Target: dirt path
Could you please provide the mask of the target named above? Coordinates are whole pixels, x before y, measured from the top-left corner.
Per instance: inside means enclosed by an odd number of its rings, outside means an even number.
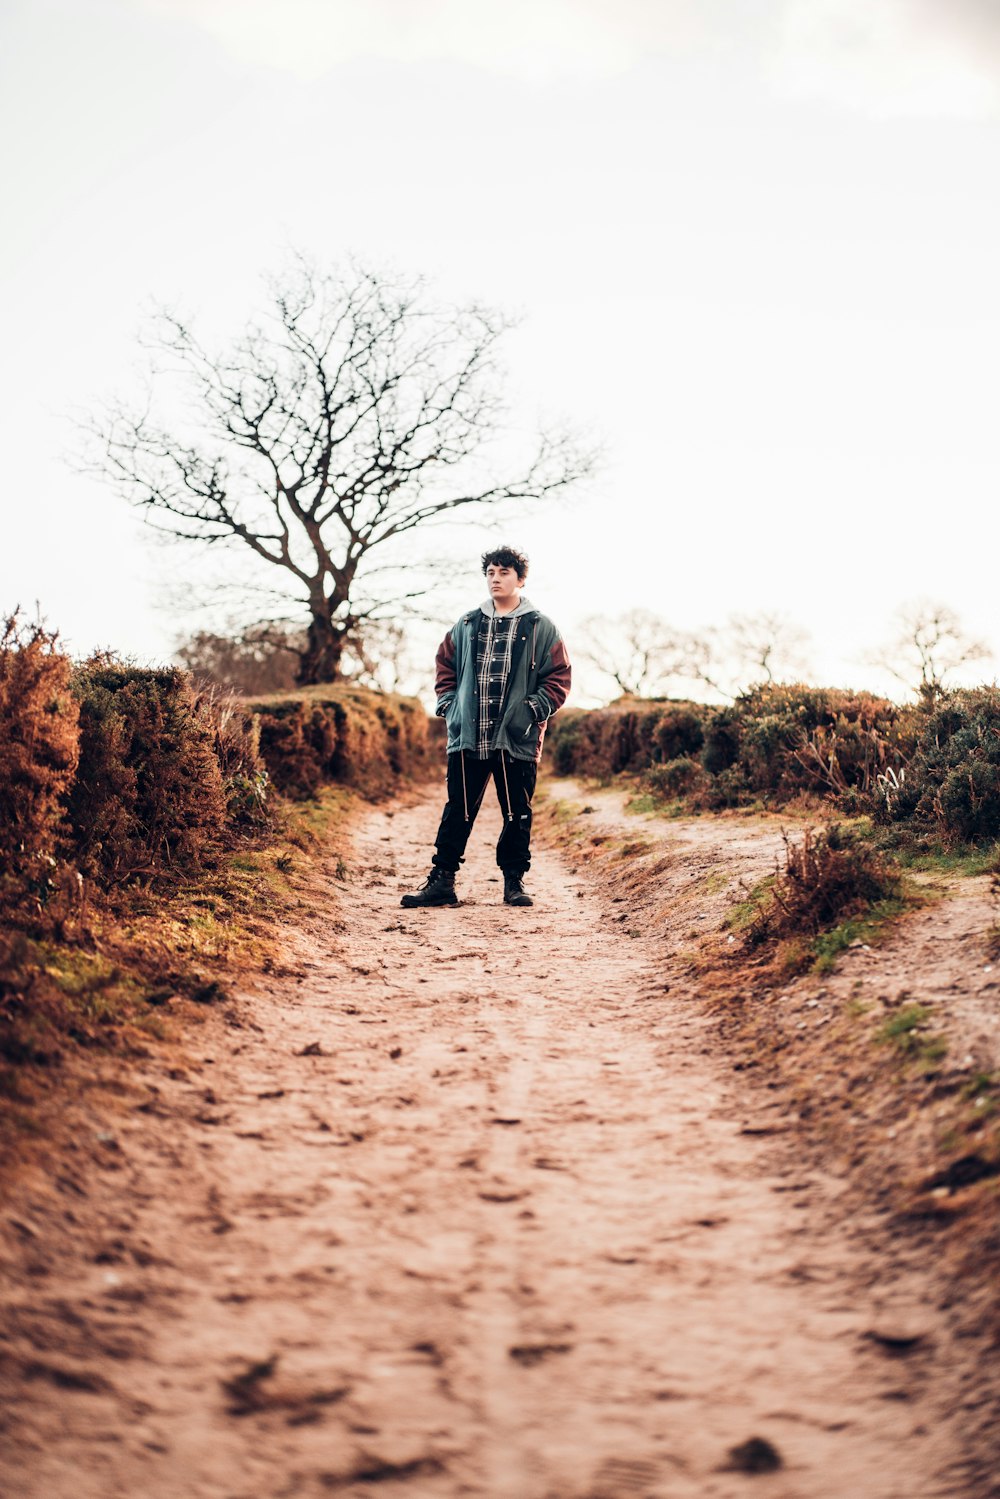
[[[934,1377],[933,1326],[918,1268],[885,1264],[876,1277],[838,1211],[838,1184],[802,1167],[788,1138],[717,1052],[706,1021],[642,939],[632,938],[554,852],[541,853],[530,879],[535,909],[503,908],[488,840],[497,812],[490,808],[460,881],[465,903],[457,910],[402,912],[398,895],[421,877],[440,802],[436,792],[415,806],[371,811],[358,831],[350,882],[314,878],[303,925],[289,935],[289,965],[208,1018],[184,1063],[146,1062],[112,1125],[98,1124],[54,1181],[28,1180],[0,1217],[6,1268],[0,1430],[7,1494],[23,1499],[264,1499],[377,1493],[498,1499],[680,1499],[752,1494],[768,1499],[903,1499],[974,1492],[940,1477],[960,1456]],[[752,1476],[727,1465],[729,1450],[756,1437],[773,1445],[784,1466]],[[917,1324],[918,1348],[892,1357],[892,1336]]]

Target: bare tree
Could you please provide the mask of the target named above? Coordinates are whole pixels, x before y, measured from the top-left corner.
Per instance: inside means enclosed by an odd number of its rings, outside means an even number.
[[[808,641],[808,634],[785,616],[775,612],[764,611],[750,614],[733,613],[722,626],[712,626],[688,636],[688,654],[682,674],[691,680],[700,682],[724,697],[733,698],[741,691],[778,680],[801,680],[808,670],[804,652]]]
[[[933,706],[945,688],[948,677],[962,666],[976,661],[992,659],[993,653],[985,641],[971,637],[966,633],[956,612],[945,604],[924,599],[903,606],[896,614],[896,632],[886,645],[867,656],[870,664],[881,666],[918,696],[925,705]]]
[[[233,620],[227,630],[198,629],[181,640],[175,652],[177,660],[200,684],[229,689],[244,696],[288,691],[295,687],[298,664],[305,645],[305,629],[280,622],[266,621],[243,627]],[[341,674],[344,680],[386,691],[406,690],[403,684],[413,671],[407,649],[407,631],[396,621],[371,621],[348,636],[341,659]]]
[[[683,656],[678,674],[683,680],[707,687],[720,696],[731,699],[735,697],[738,690],[728,680],[726,661],[720,638],[720,633],[716,627],[708,627],[701,631],[688,633],[684,638]]]
[[[663,695],[671,679],[680,674],[689,654],[687,640],[652,611],[635,609],[614,618],[592,616],[582,621],[575,633],[574,655],[591,664],[624,695],[650,696]]]
[[[304,630],[268,622],[241,628],[233,624],[228,632],[203,629],[188,635],[179,645],[175,654],[179,663],[201,682],[231,689],[245,696],[289,690],[295,683],[299,660],[304,644]]]
[[[809,637],[806,631],[782,614],[770,610],[756,613],[731,615],[726,626],[729,653],[741,685],[763,685],[779,680],[800,679],[808,670],[806,651]]]
[[[624,694],[648,696],[664,695],[673,683],[698,683],[723,697],[733,698],[746,687],[793,676],[800,678],[806,667],[801,653],[808,636],[780,613],[734,614],[724,624],[697,631],[677,630],[653,612],[637,608],[615,618],[594,616],[582,622],[576,634],[576,655],[592,664]]]
[[[480,306],[444,309],[429,304],[422,281],[405,281],[352,265],[344,274],[320,271],[300,258],[288,277],[269,281],[270,311],[222,355],[206,352],[185,319],[161,311],[152,328],[152,395],[176,378],[195,398],[193,423],[165,425],[153,412],[153,399],[143,412],[118,402],[88,427],[98,446],[92,463],[160,528],[175,537],[211,546],[236,546],[265,568],[282,569],[293,596],[302,606],[306,638],[296,678],[303,685],[337,678],[347,641],[373,621],[397,616],[426,591],[404,546],[415,529],[475,507],[534,501],[565,488],[591,471],[592,459],[564,434],[542,433],[511,475],[496,477],[497,455],[489,451],[504,425],[495,346],[509,323]]]

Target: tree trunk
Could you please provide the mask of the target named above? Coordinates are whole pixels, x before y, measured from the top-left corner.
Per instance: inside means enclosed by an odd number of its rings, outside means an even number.
[[[306,649],[300,653],[296,681],[298,686],[307,686],[337,681],[341,674],[341,662],[347,630],[334,624],[327,613],[319,613],[314,610],[308,628]]]

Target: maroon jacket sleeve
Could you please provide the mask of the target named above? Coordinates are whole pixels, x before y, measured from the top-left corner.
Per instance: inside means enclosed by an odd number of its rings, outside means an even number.
[[[539,666],[537,690],[533,700],[529,700],[539,720],[545,720],[558,710],[565,701],[571,686],[571,668],[564,642],[558,636],[551,647],[546,660]]]
[[[435,690],[438,701],[437,709],[440,713],[442,706],[442,699],[449,697],[455,692],[457,684],[455,665],[455,649],[452,631],[448,631],[438,648],[435,660]]]

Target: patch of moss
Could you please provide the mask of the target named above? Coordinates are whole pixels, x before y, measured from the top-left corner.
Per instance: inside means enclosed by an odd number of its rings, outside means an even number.
[[[911,1043],[910,1039],[922,1024],[930,1018],[930,1012],[926,1006],[916,1002],[912,1002],[903,1006],[886,1020],[879,1031],[877,1039],[884,1042],[891,1042],[905,1050]]]
[[[33,950],[45,973],[67,997],[74,998],[106,988],[120,978],[120,971],[107,957],[73,948],[61,947],[53,943],[32,943]]]
[[[915,1002],[903,1006],[887,1018],[876,1034],[876,1040],[881,1044],[891,1045],[901,1056],[928,1067],[941,1060],[947,1051],[947,1043],[944,1037],[926,1032],[925,1028],[931,1017],[931,1012],[925,1005]]]
[[[831,930],[815,937],[811,944],[813,971],[821,974],[831,972],[841,954],[856,943],[873,945],[884,937],[888,928],[895,919],[905,913],[912,903],[906,896],[887,898],[873,903],[865,913],[848,919]]]
[[[973,1099],[996,1088],[998,1084],[997,1074],[991,1073],[978,1072],[968,1079],[961,1089],[961,1096],[966,1099]]]
[[[974,877],[996,872],[998,863],[998,845],[985,848],[965,845],[947,849],[939,844],[908,846],[904,844],[893,848],[894,857],[902,867],[918,872]]]
[[[746,897],[729,911],[725,918],[725,925],[733,931],[739,933],[747,931],[754,923],[763,907],[768,902],[776,877],[773,873],[761,880],[748,891]]]

